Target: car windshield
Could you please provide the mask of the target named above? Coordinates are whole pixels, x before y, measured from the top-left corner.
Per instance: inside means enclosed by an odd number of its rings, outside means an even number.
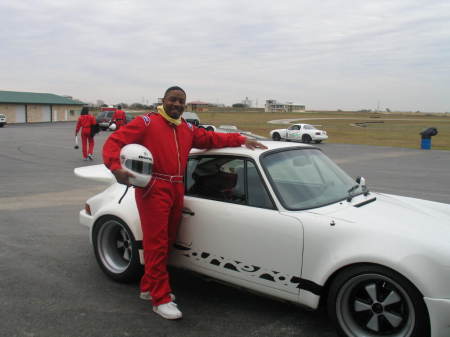
[[[278,198],[285,208],[291,210],[299,210],[315,208],[323,206],[346,199],[349,195],[349,190],[355,186],[356,182],[318,149],[293,149],[288,151],[273,152],[263,157],[261,161],[265,171]],[[352,190],[351,196],[363,193],[362,189],[358,186]]]

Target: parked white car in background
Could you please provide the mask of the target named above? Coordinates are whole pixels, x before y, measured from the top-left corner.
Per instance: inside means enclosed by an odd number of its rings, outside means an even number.
[[[213,278],[277,298],[317,309],[320,304],[325,305],[341,336],[364,337],[450,337],[450,205],[441,203],[368,191],[364,179],[353,180],[317,148],[309,145],[282,142],[262,141],[269,149],[253,151],[243,147],[191,152],[185,176],[185,194],[183,216],[177,241],[173,247],[170,261],[172,265],[201,273]],[[133,191],[123,196],[126,187],[116,183],[112,174],[102,165],[75,168],[76,176],[107,182],[106,190],[88,199],[79,216],[80,223],[88,227],[96,258],[102,270],[112,279],[124,282],[140,277],[142,258],[142,234]]]
[[[7,124],[7,119],[6,115],[2,114],[0,114],[0,127],[2,127]]]
[[[307,124],[292,124],[289,128],[285,129],[277,129],[270,131],[270,137],[274,140],[278,141],[282,140],[293,141],[300,141],[304,143],[310,143],[312,142],[319,143],[329,138],[326,131],[316,129],[314,126]]]

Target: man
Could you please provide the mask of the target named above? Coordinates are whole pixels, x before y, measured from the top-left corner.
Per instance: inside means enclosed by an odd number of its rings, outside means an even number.
[[[118,104],[117,108],[112,117],[111,122],[116,124],[116,131],[120,129],[120,127],[126,124],[126,115],[124,111],[122,110],[122,106]]]
[[[183,175],[186,168],[189,153],[192,147],[201,148],[237,147],[245,144],[249,149],[266,148],[263,144],[245,137],[237,133],[220,133],[210,132],[187,123],[181,116],[185,108],[186,96],[185,91],[179,87],[170,87],[164,94],[163,105],[158,107],[158,113],[152,113],[136,118],[109,137],[104,145],[103,151],[104,163],[112,172],[119,183],[128,185],[132,174],[122,169],[119,160],[120,149],[127,144],[136,143],[143,145],[151,152],[154,160],[152,178],[146,188],[135,188],[135,198],[140,217],[143,236],[145,271],[140,283],[141,297],[151,299],[153,303],[153,311],[167,319],[177,319],[182,317],[182,313],[174,302],[175,297],[171,291],[167,269],[167,264],[169,249],[175,240],[182,212],[184,192]]]

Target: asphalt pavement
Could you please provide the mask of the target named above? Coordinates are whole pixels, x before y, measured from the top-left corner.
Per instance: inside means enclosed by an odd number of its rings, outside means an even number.
[[[74,150],[74,123],[31,124],[11,125],[0,130],[0,336],[19,337],[131,336],[185,336],[200,337],[223,336],[281,336],[336,337],[331,323],[323,311],[315,312],[216,283],[189,272],[172,269],[172,284],[184,316],[179,322],[167,321],[154,314],[149,303],[139,299],[138,283],[122,284],[113,282],[102,273],[97,265],[89,242],[87,229],[78,224],[78,213],[87,198],[103,189],[104,185],[83,180],[74,176],[74,167],[101,163],[99,156],[92,162],[81,161],[81,150]],[[317,145],[352,176],[364,176],[370,189],[390,193],[450,203],[450,152],[440,151],[324,143]],[[95,154],[99,155],[101,147],[109,132],[102,132],[96,138]]]

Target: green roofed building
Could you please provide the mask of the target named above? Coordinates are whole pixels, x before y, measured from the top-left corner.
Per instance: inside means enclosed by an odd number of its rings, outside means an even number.
[[[45,93],[20,92],[12,91],[0,91],[0,114],[6,114],[8,123],[30,123],[45,122],[68,121],[73,121],[77,120],[82,106],[86,104],[68,97]]]

